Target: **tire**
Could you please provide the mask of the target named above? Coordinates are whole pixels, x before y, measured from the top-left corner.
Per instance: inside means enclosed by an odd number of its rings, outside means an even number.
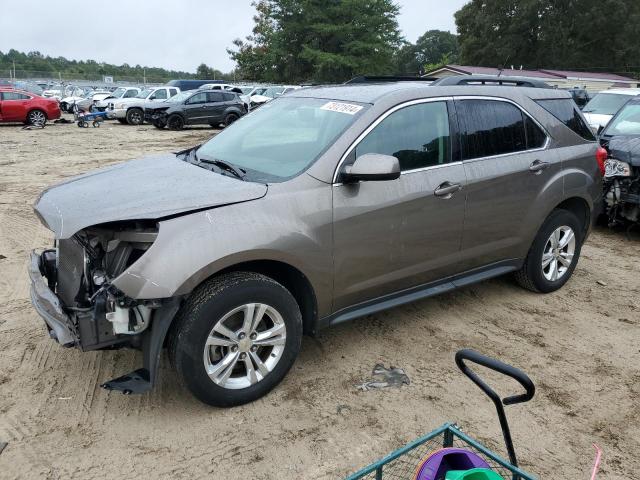
[[[184,120],[182,116],[178,114],[173,114],[168,117],[167,121],[167,125],[169,129],[174,130],[181,130],[183,129],[185,124]]]
[[[534,292],[549,293],[558,290],[569,280],[575,269],[580,255],[583,238],[584,227],[574,214],[566,210],[559,209],[553,211],[545,221],[537,234],[525,260],[523,267],[515,275],[515,279],[522,287]],[[557,235],[552,237],[552,233]]]
[[[40,125],[45,125],[47,120],[46,114],[42,110],[34,109],[28,113],[26,121],[27,124],[35,126]]]
[[[289,291],[271,278],[252,272],[233,272],[208,281],[196,289],[181,308],[174,322],[169,340],[169,357],[177,372],[181,382],[202,402],[216,407],[231,407],[251,402],[265,395],[280,383],[293,364],[300,350],[302,334],[302,320],[299,306]],[[255,309],[248,318],[258,318],[258,312],[264,312],[255,330],[243,326],[247,305],[254,305]],[[212,330],[221,324],[228,328],[228,336],[222,335]],[[207,347],[205,342],[209,339],[215,343]],[[233,361],[234,368],[230,369],[226,366]],[[261,347],[252,343],[265,342]],[[252,376],[248,362],[254,370]],[[255,361],[256,355],[260,362]],[[266,346],[271,341],[273,345]]]
[[[163,123],[159,121],[154,121],[153,124],[153,126],[159,129],[164,129],[166,125]]]
[[[239,119],[239,116],[237,114],[233,113],[229,113],[229,114],[225,116],[224,122],[224,126],[227,127],[229,126],[237,120]]]
[[[127,111],[126,116],[126,120],[129,125],[141,125],[144,121],[144,114],[142,110],[138,108],[132,108]]]
[[[59,105],[60,110],[63,111],[67,112],[69,107],[69,104],[66,102],[61,102]]]
[[[126,119],[118,118],[117,121],[122,124],[126,124],[125,125],[127,124],[127,120]]]

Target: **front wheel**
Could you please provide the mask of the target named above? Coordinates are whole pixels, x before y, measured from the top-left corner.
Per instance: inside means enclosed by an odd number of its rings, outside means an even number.
[[[299,306],[289,291],[269,277],[249,272],[235,272],[210,280],[194,291],[180,311],[173,327],[169,344],[169,355],[181,381],[200,400],[210,405],[221,407],[229,407],[248,403],[265,395],[282,380],[293,364],[300,349],[302,333],[302,321]]]
[[[172,130],[181,130],[183,129],[185,124],[184,120],[182,116],[177,114],[172,114],[167,120],[167,126]]]
[[[141,109],[137,108],[131,108],[126,114],[126,119],[128,124],[133,125],[141,125],[144,120],[144,115]]]
[[[568,281],[574,271],[580,255],[582,243],[583,229],[577,217],[569,211],[560,209],[552,212],[540,229],[532,245],[522,268],[515,275],[516,280],[523,287],[534,292],[549,293],[559,289]]]

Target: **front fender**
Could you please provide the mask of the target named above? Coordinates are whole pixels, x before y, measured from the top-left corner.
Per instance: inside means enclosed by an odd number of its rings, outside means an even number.
[[[261,199],[203,211],[160,222],[158,236],[151,248],[112,283],[130,298],[141,299],[166,298],[190,293],[200,283],[221,270],[245,262],[259,260],[271,260],[285,263],[301,271],[309,280],[317,296],[319,312],[324,310],[323,305],[330,305],[332,293],[333,266],[331,250],[331,203],[330,190],[326,194],[326,199],[318,195],[318,188],[308,192],[297,192],[296,201],[285,198],[289,195],[275,195]],[[315,201],[304,199],[305,195],[312,197]]]

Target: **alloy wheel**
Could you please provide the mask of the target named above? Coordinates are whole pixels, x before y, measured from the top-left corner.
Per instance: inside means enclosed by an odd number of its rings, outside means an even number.
[[[33,111],[29,114],[29,123],[32,125],[43,125],[46,121],[46,117],[43,112],[37,110]]]
[[[575,234],[571,227],[567,226],[560,226],[552,232],[545,245],[541,264],[544,277],[550,281],[556,281],[563,277],[572,265],[576,244]]]
[[[249,387],[263,380],[276,366],[284,353],[286,338],[286,326],[282,315],[271,306],[260,303],[250,303],[235,308],[218,320],[206,339],[203,358],[206,371],[210,379],[219,386],[228,389],[240,389]]]

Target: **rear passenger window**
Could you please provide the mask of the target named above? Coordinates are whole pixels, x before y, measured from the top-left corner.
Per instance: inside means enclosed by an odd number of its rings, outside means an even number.
[[[167,91],[163,89],[156,91],[153,96],[153,98],[158,99],[167,99]]]
[[[208,100],[206,100],[210,103],[214,103],[223,102],[224,98],[222,93],[218,91],[214,91],[216,92],[208,92],[207,94]]]
[[[527,145],[523,113],[519,108],[507,102],[491,100],[461,100],[456,103],[456,108],[458,115],[462,140],[462,159],[471,159],[511,153],[527,150]]]
[[[411,170],[448,163],[450,159],[450,136],[448,110],[445,102],[429,102],[405,107],[389,115],[368,134],[357,146],[355,150],[356,158],[367,153],[376,153],[394,156],[399,160],[402,172]]]
[[[537,103],[581,137],[587,140],[595,140],[594,134],[585,122],[580,114],[576,105],[573,99],[546,99],[544,100],[537,100]]]
[[[31,97],[27,95],[15,92],[3,92],[2,95],[2,99],[5,100],[29,100]]]
[[[531,118],[524,114],[527,145],[527,149],[534,149],[541,148],[545,145],[547,138],[546,134],[544,132]]]
[[[232,101],[235,99],[235,95],[234,95],[231,93],[225,93],[221,94],[223,95],[225,101]]]

